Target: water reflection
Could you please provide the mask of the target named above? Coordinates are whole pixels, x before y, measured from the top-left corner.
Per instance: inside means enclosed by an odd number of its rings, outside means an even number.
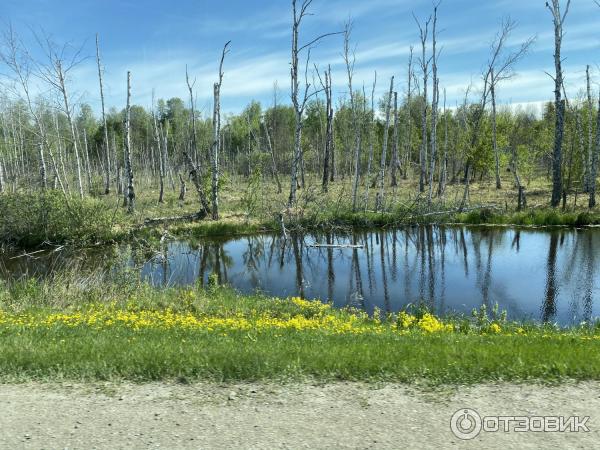
[[[275,235],[261,235],[232,240],[208,240],[196,245],[181,241],[168,243],[158,256],[128,250],[127,260],[130,266],[138,267],[142,277],[156,285],[207,284],[211,276],[223,284],[229,284],[244,292],[262,291],[277,296],[297,295],[330,301],[338,307],[353,306],[372,312],[376,307],[384,311],[396,311],[411,303],[424,302],[437,313],[460,312],[467,313],[483,304],[491,308],[495,303],[509,312],[509,317],[573,324],[600,316],[597,304],[600,297],[598,282],[599,269],[596,253],[600,248],[600,232],[593,230],[563,230],[551,232],[485,228],[437,227],[430,226],[344,235],[338,234],[292,235],[287,240]],[[45,274],[56,270],[58,258],[9,260],[0,258],[0,270],[7,274]],[[80,258],[82,268],[106,267],[120,250]]]

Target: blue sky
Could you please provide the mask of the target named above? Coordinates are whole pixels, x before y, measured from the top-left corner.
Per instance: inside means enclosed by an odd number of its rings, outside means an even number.
[[[197,80],[196,89],[199,108],[208,113],[221,48],[226,41],[231,40],[231,51],[226,60],[222,93],[223,109],[228,112],[237,112],[253,98],[267,105],[273,101],[273,83],[278,82],[280,103],[289,102],[290,19],[290,0],[170,0],[1,0],[0,15],[31,43],[30,29],[44,29],[58,42],[84,43],[83,54],[90,57],[77,67],[70,80],[75,96],[95,106],[99,103],[94,54],[94,35],[100,32],[108,105],[119,107],[124,106],[126,71],[132,70],[134,103],[149,106],[153,89],[157,98],[186,97],[185,65]],[[542,0],[443,0],[439,13],[439,44],[443,49],[439,64],[440,86],[446,88],[450,106],[461,101],[464,90],[471,80],[477,82],[489,53],[489,47],[503,17],[510,15],[519,25],[509,43],[517,45],[531,35],[537,35],[536,43],[528,55],[517,67],[518,76],[500,87],[498,94],[503,104],[537,104],[552,98],[553,83],[543,71],[553,71],[553,33],[551,17]],[[315,0],[311,9],[314,15],[307,18],[300,39],[306,41],[321,33],[341,30],[349,16],[354,22],[353,40],[356,47],[356,85],[371,85],[374,69],[378,71],[379,93],[384,91],[391,75],[397,76],[399,93],[405,91],[408,48],[418,43],[417,30],[411,12],[424,19],[432,10],[431,0]],[[569,95],[576,96],[583,85],[586,64],[592,65],[596,81],[600,81],[600,8],[591,0],[574,0],[567,22],[563,50]],[[312,53],[313,61],[320,66],[332,64],[336,93],[341,96],[346,92],[344,70],[341,58],[342,40],[339,35],[325,39]]]

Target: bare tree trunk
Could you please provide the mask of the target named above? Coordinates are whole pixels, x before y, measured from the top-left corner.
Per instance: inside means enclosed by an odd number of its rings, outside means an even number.
[[[301,156],[301,141],[303,122],[302,120],[303,106],[299,97],[299,82],[298,78],[299,68],[299,47],[298,40],[299,28],[303,17],[304,7],[304,1],[300,12],[297,11],[296,0],[292,0],[293,15],[292,38],[291,86],[291,93],[295,116],[295,123],[294,142],[291,172],[291,176],[290,193],[288,201],[288,207],[290,208],[296,203],[296,193],[298,182],[298,167]]]
[[[493,149],[495,160],[495,166],[496,188],[498,190],[502,188],[500,176],[500,171],[499,154],[497,142],[497,114],[496,101],[495,86],[496,82],[494,76],[493,68],[492,67],[491,78],[491,82],[490,89],[492,108],[492,137]]]
[[[434,8],[432,35],[432,88],[433,92],[432,105],[431,145],[429,175],[428,205],[431,206],[432,202],[433,187],[436,161],[437,155],[437,125],[438,117],[439,95],[439,84],[437,62],[438,53],[437,52],[437,13],[438,5],[436,4]]]
[[[367,210],[369,202],[369,190],[371,186],[371,172],[374,155],[375,127],[375,102],[374,97],[377,81],[377,72],[375,71],[371,94],[371,109],[370,113],[369,136],[369,152],[367,170],[366,180],[365,201],[365,211]],[[366,95],[362,94],[365,98],[366,103]]]
[[[397,92],[394,92],[394,118],[393,141],[392,146],[391,169],[391,186],[396,188],[397,184],[397,171],[400,167],[399,154],[399,124],[398,105]]]
[[[3,193],[5,188],[4,169],[4,167],[2,159],[0,159],[0,193]]]
[[[221,133],[220,112],[220,93],[223,77],[223,65],[225,57],[227,53],[230,42],[227,42],[223,48],[219,70],[219,78],[218,82],[214,84],[213,126],[212,161],[212,220],[219,220],[219,200],[218,196],[219,184],[219,150]]]
[[[83,133],[84,137],[84,158],[88,188],[88,192],[91,193],[93,189],[92,180],[91,167],[89,153],[88,143],[87,136],[87,132],[84,127]]]
[[[384,131],[383,142],[380,165],[379,182],[379,191],[376,200],[376,211],[382,210],[384,205],[385,183],[385,173],[387,154],[387,150],[389,134],[389,129],[391,110],[391,104],[394,93],[394,78],[392,75],[390,83],[390,88],[388,94],[386,109],[386,119]]]
[[[410,50],[408,69],[408,78],[407,82],[408,86],[407,90],[406,113],[407,115],[406,122],[405,158],[403,177],[406,181],[408,177],[408,171],[411,159],[412,143],[412,122],[411,107],[412,99],[413,61],[413,48],[411,45]]]
[[[295,125],[293,155],[291,169],[291,173],[290,194],[288,200],[288,208],[291,208],[296,202],[296,195],[298,180],[298,174],[299,166],[302,161],[302,148],[301,143],[303,124],[303,115],[309,96],[309,92],[310,85],[307,80],[307,76],[308,65],[310,61],[310,49],[312,45],[327,36],[340,33],[330,33],[319,36],[303,46],[299,46],[299,30],[303,19],[308,14],[308,10],[313,0],[303,0],[299,9],[297,6],[297,0],[292,0],[292,8],[293,18],[292,31],[291,66],[290,76],[291,84],[291,95],[295,116]],[[300,96],[299,73],[299,55],[303,50],[307,50],[304,90],[302,97]],[[335,168],[333,162],[333,148],[332,151],[332,175]]]
[[[158,132],[157,148],[159,152],[159,198],[158,202],[163,204],[164,200],[164,184],[166,169],[166,155],[168,148],[168,127],[167,131],[163,131],[159,125]]]
[[[196,80],[192,84],[190,81],[187,66],[186,67],[186,83],[188,88],[190,101],[190,122],[191,130],[190,128],[191,139],[192,153],[195,163],[199,164],[197,149],[197,140],[196,121],[195,104],[194,99],[193,90]]]
[[[267,125],[266,126],[266,121],[263,121],[263,128],[264,128],[271,159],[273,176],[276,182],[279,194],[282,193],[282,186],[279,177],[276,164],[275,155],[270,136]]]
[[[325,73],[325,83],[324,87],[326,99],[326,128],[325,151],[323,163],[323,173],[322,186],[323,192],[327,192],[328,188],[328,183],[330,179],[330,169],[333,173],[333,167],[330,168],[330,163],[333,159],[333,121],[334,117],[333,110],[332,89],[331,84],[331,67],[328,65],[328,69]]]
[[[180,184],[180,188],[179,201],[182,202],[185,200],[185,196],[187,192],[187,189],[185,181],[180,172],[178,175],[179,176]]]
[[[527,205],[524,187],[522,185],[520,177],[518,171],[518,163],[517,144],[514,142],[511,143],[512,150],[512,154],[511,169],[513,173],[515,180],[515,184],[517,188],[518,192],[518,203],[517,210],[520,211]]]
[[[562,146],[564,134],[564,121],[565,105],[562,96],[563,77],[562,68],[561,50],[563,34],[563,25],[569,10],[571,1],[568,0],[564,14],[561,15],[560,0],[551,0],[551,5],[548,1],[546,4],[553,16],[555,39],[555,52],[554,57],[556,74],[554,79],[555,83],[555,132],[552,171],[553,186],[552,191],[551,206],[556,207],[559,205],[563,187],[562,178]]]
[[[444,151],[443,156],[441,161],[440,174],[438,189],[438,196],[443,198],[445,192],[447,179],[448,157],[448,118],[446,114],[446,90],[444,89],[443,115],[444,117]]]
[[[128,70],[127,75],[127,101],[126,105],[125,128],[124,151],[125,168],[127,184],[127,207],[128,213],[133,213],[135,209],[134,173],[133,173],[131,155],[131,140],[130,131],[131,125],[130,121],[131,117],[131,74]]]
[[[103,135],[104,159],[105,195],[110,194],[110,172],[111,166],[109,145],[107,124],[105,112],[105,104],[101,63],[99,45],[99,37],[96,33],[96,52],[98,72],[100,90],[101,104]]]
[[[353,86],[353,77],[355,61],[354,53],[350,54],[350,38],[352,25],[349,21],[346,25],[344,36],[344,57],[348,80],[348,86],[350,98],[350,103],[352,118],[352,127],[354,131],[354,179],[352,197],[352,209],[356,213],[358,202],[358,191],[360,176],[360,160],[361,138],[361,123],[359,123],[357,108]]]
[[[591,181],[591,170],[594,145],[593,138],[593,104],[591,90],[590,68],[589,64],[586,68],[586,86],[588,114],[588,145],[586,162],[585,167],[585,173],[584,186],[585,192],[589,193]]]
[[[598,104],[597,118],[596,139],[596,147],[592,153],[591,173],[590,178],[589,208],[594,208],[596,205],[596,200],[595,196],[596,192],[597,178],[598,161],[600,150],[600,97],[599,95]]]
[[[62,95],[64,104],[64,109],[70,128],[71,135],[76,162],[76,172],[78,187],[80,198],[83,198],[83,187],[81,175],[81,164],[77,138],[68,98],[68,93],[66,88],[65,73],[63,70],[61,59],[55,59],[55,69],[58,82],[58,87]]]
[[[526,40],[517,51],[507,56],[502,60],[500,59],[510,35],[516,26],[516,23],[510,19],[505,19],[492,45],[492,55],[487,67],[487,74],[486,76],[489,80],[489,87],[492,105],[492,142],[495,161],[495,167],[496,189],[501,189],[501,185],[499,155],[499,151],[497,143],[497,119],[496,88],[501,81],[509,79],[513,77],[513,65],[524,56],[534,41],[533,37]]]
[[[422,55],[420,61],[423,76],[422,123],[422,139],[419,157],[420,161],[420,169],[419,192],[424,193],[427,173],[427,150],[428,146],[427,127],[428,105],[428,87],[429,65],[429,61],[426,54],[429,24],[432,21],[430,16],[425,23],[424,27],[415,19],[419,28],[422,51]]]
[[[196,164],[193,161],[188,153],[184,151],[184,157],[188,166],[190,176],[197,192],[200,205],[200,209],[197,215],[198,218],[202,218],[206,217],[211,209],[208,202],[206,194],[202,185],[202,181],[200,171]]]

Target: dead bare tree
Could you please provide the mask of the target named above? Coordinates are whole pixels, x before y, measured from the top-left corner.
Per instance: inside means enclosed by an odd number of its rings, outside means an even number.
[[[180,172],[178,175],[179,176],[180,184],[180,188],[179,201],[182,202],[185,200],[185,196],[187,192],[187,189],[185,180],[181,174]]]
[[[375,71],[374,75],[374,79],[371,92],[371,108],[370,113],[369,136],[369,151],[367,167],[365,196],[365,200],[364,204],[365,210],[368,208],[369,200],[369,192],[371,185],[371,171],[373,162],[374,154],[375,128],[375,93],[377,81],[377,72]],[[366,96],[364,94],[364,100],[366,104],[366,97]]]
[[[432,18],[431,16],[427,19],[423,26],[413,13],[413,16],[419,30],[422,53],[419,62],[421,67],[423,80],[422,103],[422,138],[421,147],[419,155],[420,169],[419,192],[424,193],[427,173],[427,158],[428,139],[427,134],[428,112],[428,85],[429,69],[431,58],[427,59],[427,45],[429,30]]]
[[[587,64],[586,71],[586,91],[587,97],[588,119],[588,141],[587,156],[585,159],[586,163],[584,165],[584,190],[589,193],[591,178],[591,172],[593,148],[593,105],[591,87],[590,66]],[[583,136],[581,136],[582,140]]]
[[[3,162],[0,158],[0,193],[3,193],[5,188],[4,171],[4,167]]]
[[[58,106],[66,116],[71,135],[72,145],[75,154],[76,170],[76,176],[79,195],[82,199],[84,195],[81,171],[81,161],[77,136],[73,119],[73,109],[70,100],[69,92],[67,88],[67,78],[69,74],[81,61],[80,55],[81,49],[75,51],[72,57],[67,59],[66,55],[68,50],[68,44],[59,49],[53,41],[48,37],[42,39],[36,35],[39,45],[44,51],[48,60],[46,64],[38,64],[38,72],[41,78],[58,91],[63,102]]]
[[[379,183],[379,191],[376,197],[376,211],[383,210],[384,205],[385,185],[385,172],[387,157],[387,151],[389,135],[389,130],[391,111],[391,105],[394,92],[394,76],[391,76],[390,87],[386,101],[386,118],[384,132],[379,175],[378,179]]]
[[[219,79],[214,85],[213,125],[212,161],[212,220],[219,220],[219,200],[218,196],[219,184],[219,151],[221,130],[220,113],[220,94],[223,78],[223,65],[225,57],[228,52],[228,48],[231,41],[228,41],[223,48],[219,68]]]
[[[596,134],[596,139],[595,148],[592,154],[589,195],[589,208],[594,208],[596,205],[596,196],[595,198],[596,191],[597,179],[598,161],[600,150],[600,95],[598,101],[597,119]]]
[[[169,141],[169,123],[167,122],[164,128],[159,127],[159,135],[158,148],[159,154],[160,186],[159,203],[164,203],[164,180],[166,175],[167,169],[168,139]]]
[[[563,74],[561,52],[564,31],[563,27],[570,8],[571,0],[568,0],[564,13],[561,10],[560,0],[551,0],[546,2],[546,6],[550,11],[553,17],[555,40],[555,50],[554,54],[555,70],[555,76],[551,76],[555,83],[555,131],[553,157],[552,164],[553,182],[551,202],[551,206],[555,207],[559,206],[563,188],[562,175],[562,148],[564,133],[564,121],[565,105],[562,99]]]
[[[501,189],[499,151],[497,143],[497,113],[496,90],[500,82],[513,78],[515,74],[514,69],[514,65],[524,57],[535,40],[535,37],[531,37],[521,44],[517,50],[503,57],[503,53],[507,42],[511,34],[516,28],[516,23],[510,17],[503,20],[500,31],[497,34],[491,46],[491,57],[487,66],[487,73],[489,73],[489,83],[492,111],[491,117],[492,123],[492,141],[495,163],[496,189]]]
[[[47,149],[51,151],[48,144],[47,135],[44,124],[35,107],[33,101],[30,86],[30,80],[32,73],[32,67],[33,62],[27,50],[23,45],[10,24],[3,35],[3,48],[0,52],[0,58],[8,68],[14,74],[14,80],[19,87],[23,94],[29,111],[34,120],[37,129],[39,141],[37,147],[38,151],[40,182],[43,189],[47,189],[48,185],[47,176],[47,167],[44,149]],[[60,178],[58,174],[58,169],[54,163],[55,174]],[[21,97],[21,92],[17,92],[18,97]]]
[[[292,13],[293,17],[292,30],[291,71],[291,94],[295,117],[295,123],[294,144],[291,171],[291,177],[290,194],[288,200],[288,208],[291,208],[296,202],[296,194],[298,183],[298,176],[299,166],[302,160],[302,148],[301,144],[303,125],[303,116],[307,102],[314,93],[310,94],[309,91],[311,86],[308,80],[308,69],[310,61],[310,48],[325,37],[341,33],[331,33],[323,34],[310,41],[306,44],[300,46],[299,41],[299,33],[303,19],[309,14],[308,9],[314,0],[303,0],[298,9],[298,0],[292,0]],[[300,91],[299,72],[299,60],[300,54],[307,49],[307,54],[305,68],[305,78],[303,92]]]
[[[392,153],[390,165],[391,183],[391,187],[396,187],[398,183],[396,174],[398,169],[400,168],[399,153],[399,124],[398,101],[398,97],[397,92],[394,92],[394,98],[393,102],[394,104],[393,111],[394,119],[392,145]]]
[[[323,192],[328,192],[328,184],[330,180],[330,170],[333,171],[333,167],[329,165],[333,163],[333,144],[334,146],[333,131],[334,116],[331,74],[331,66],[329,65],[327,70],[324,75],[325,81],[322,85],[326,98],[326,126],[325,149],[323,161],[323,171],[322,188]]]
[[[110,164],[111,166],[108,135],[108,131],[105,110],[105,104],[103,82],[99,43],[99,37],[96,33],[96,56],[98,72],[100,94],[101,100],[101,104],[102,124],[104,133],[103,134],[104,159],[105,191],[105,195],[110,194]]]
[[[439,96],[438,61],[439,54],[437,50],[437,13],[441,0],[434,4],[434,6],[432,33],[432,55],[431,59],[432,65],[432,88],[433,92],[432,97],[432,109],[431,142],[431,148],[429,174],[428,207],[432,205],[432,198],[434,178],[436,160],[437,156],[437,132],[438,118]]]
[[[276,182],[279,194],[282,193],[282,188],[278,173],[275,157],[275,154],[270,135],[267,124],[266,125],[266,120],[263,120],[262,123],[266,138],[269,151],[271,158],[271,163],[273,176]]]
[[[408,171],[410,163],[412,146],[412,118],[411,111],[412,95],[413,67],[413,57],[414,49],[412,45],[410,49],[408,67],[407,92],[406,103],[406,120],[405,143],[405,149],[403,177],[406,181],[408,177]]]
[[[193,91],[196,81],[192,82],[191,83],[190,79],[187,66],[186,64],[186,84],[188,88],[190,105],[190,139],[191,151],[194,160],[196,164],[200,164],[198,157],[197,146],[196,114],[195,107],[194,95]]]
[[[480,130],[484,115],[485,110],[490,92],[489,85],[491,75],[489,71],[484,76],[484,84],[480,99],[478,104],[474,105],[474,109],[470,115],[471,117],[467,119],[467,102],[471,87],[468,88],[465,94],[465,99],[462,107],[463,121],[470,138],[468,151],[466,156],[465,169],[465,186],[462,199],[459,208],[459,213],[464,210],[469,200],[471,171],[473,162],[472,153],[479,141],[480,137]]]
[[[445,192],[447,179],[448,161],[448,133],[449,123],[448,117],[446,113],[446,90],[444,87],[443,96],[443,106],[444,128],[444,142],[443,155],[441,159],[440,168],[440,172],[438,188],[438,196],[443,198]]]
[[[359,122],[355,94],[353,88],[353,78],[355,62],[355,51],[350,49],[350,41],[352,26],[350,21],[346,23],[344,34],[344,49],[343,56],[346,68],[350,101],[352,127],[354,132],[354,177],[352,197],[352,207],[355,212],[357,208],[358,191],[360,176],[360,167],[361,131],[361,125]]]
[[[125,173],[127,184],[127,210],[130,214],[134,212],[135,208],[134,174],[132,166],[131,149],[131,74],[129,70],[127,73],[127,97],[124,128],[125,133],[124,140],[124,151]]]

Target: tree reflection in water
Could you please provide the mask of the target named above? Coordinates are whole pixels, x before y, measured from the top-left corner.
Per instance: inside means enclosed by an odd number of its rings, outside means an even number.
[[[291,234],[287,240],[278,235],[259,235],[230,240],[214,239],[194,244],[183,241],[168,242],[157,253],[129,246],[90,251],[86,253],[50,252],[37,258],[14,258],[10,255],[0,256],[0,273],[3,278],[51,276],[67,267],[76,267],[81,274],[105,271],[112,275],[139,270],[144,279],[156,285],[207,284],[210,277],[220,284],[229,284],[243,292],[249,293],[258,290],[277,296],[299,295],[306,298],[318,298],[340,307],[350,305],[372,312],[375,307],[387,312],[398,311],[409,304],[424,303],[436,313],[456,312],[468,314],[483,304],[490,308],[497,303],[513,318],[540,320],[568,324],[591,320],[600,314],[598,277],[600,270],[596,254],[600,249],[600,230],[547,231],[452,227],[418,226],[394,230],[364,231],[351,234]],[[316,242],[327,247],[313,247]]]

